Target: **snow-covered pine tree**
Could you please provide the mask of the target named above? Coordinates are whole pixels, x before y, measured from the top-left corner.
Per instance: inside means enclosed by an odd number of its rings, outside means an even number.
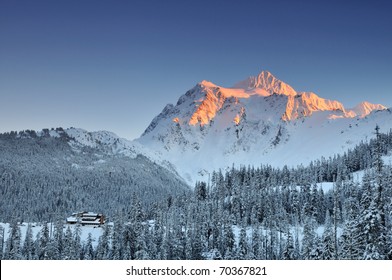
[[[136,245],[135,259],[138,260],[146,260],[150,259],[149,252],[148,254],[148,249],[146,245],[145,236],[145,231],[142,229],[139,235],[137,236]]]
[[[328,212],[327,212],[325,220],[325,225],[324,230],[321,241],[322,248],[321,253],[321,259],[326,260],[331,260],[335,259],[336,255],[337,255],[335,251],[336,250],[335,241],[335,230]]]
[[[95,254],[94,249],[92,243],[93,240],[92,235],[93,234],[89,233],[85,244],[84,245],[84,250],[83,248],[84,254],[84,259],[87,260],[94,260],[95,258]]]
[[[82,244],[81,243],[81,232],[82,234],[81,225],[79,224],[77,224],[74,231],[74,237],[73,235],[74,243],[73,241],[74,247],[74,258],[77,260],[81,259]]]
[[[71,229],[70,226],[68,226],[65,233],[63,241],[64,246],[63,249],[63,259],[66,260],[71,260],[75,259],[74,252],[74,244],[73,234]]]
[[[286,233],[287,238],[286,241],[283,252],[282,257],[285,260],[294,260],[296,259],[295,252],[294,241],[293,236],[291,232],[289,227],[288,226]]]
[[[115,219],[113,233],[111,247],[110,259],[115,260],[122,260],[123,258],[123,237],[124,235],[123,230],[123,226],[124,222],[120,217],[116,217]]]
[[[363,259],[370,260],[383,260],[387,259],[387,255],[388,253],[386,245],[388,244],[386,227],[383,224],[382,216],[376,200],[374,200],[368,209],[365,209],[360,218],[364,226],[363,229],[363,234],[365,238],[366,243],[365,248],[363,255]]]
[[[25,238],[23,244],[22,251],[23,259],[30,260],[36,259],[35,258],[34,245],[32,229],[32,225],[29,223],[27,227]]]
[[[4,241],[5,237],[5,230],[0,224],[0,260],[4,259],[3,258],[4,246],[5,239]]]
[[[4,259],[13,260],[18,260],[22,259],[21,240],[21,232],[17,222],[15,220],[10,226],[10,230],[9,228],[10,233],[8,239],[6,243],[6,246],[4,254]]]
[[[170,260],[172,256],[171,251],[170,236],[167,236],[170,234],[170,230],[166,229],[163,233],[162,241],[160,249],[161,255],[161,259],[164,260]]]
[[[55,241],[57,248],[57,258],[55,258],[59,260],[63,259],[64,243],[64,242],[63,222],[60,220],[59,220],[55,223],[53,238],[55,239]]]
[[[229,255],[231,256],[229,257],[233,257],[233,253],[235,248],[235,238],[231,225],[227,223],[225,223],[224,226],[224,249],[225,251],[223,253],[224,256]]]
[[[360,234],[356,230],[357,219],[359,214],[359,203],[357,193],[359,186],[354,184],[350,179],[345,185],[344,196],[346,197],[343,209],[344,209],[344,220],[343,231],[339,239],[339,259],[351,260],[360,259],[358,248],[356,243],[357,241],[355,237],[356,234]]]
[[[238,246],[237,248],[236,259],[243,260],[245,260],[247,256],[248,252],[248,245],[246,229],[243,227],[241,227],[239,238]]]
[[[313,260],[320,260],[322,259],[323,249],[323,243],[320,237],[316,234],[314,240],[313,248],[310,254],[310,259]]]
[[[316,240],[315,223],[311,218],[307,217],[303,228],[303,235],[301,251],[301,259],[305,260],[309,260],[312,259],[312,252],[318,245],[317,243],[316,245]]]
[[[126,224],[124,227],[123,234],[123,246],[123,259],[128,260],[134,259],[135,258],[136,246],[137,235],[134,228],[130,224]]]
[[[40,233],[39,246],[38,258],[41,260],[48,260],[48,244],[50,240],[49,239],[49,230],[48,223],[44,223],[43,227]]]
[[[187,227],[186,236],[185,254],[185,259],[188,260],[192,260],[193,254],[192,237],[192,229],[188,228]]]
[[[262,259],[262,245],[260,233],[260,228],[259,224],[254,224],[252,227],[252,240],[251,247],[252,255],[255,257],[253,258],[258,260]]]

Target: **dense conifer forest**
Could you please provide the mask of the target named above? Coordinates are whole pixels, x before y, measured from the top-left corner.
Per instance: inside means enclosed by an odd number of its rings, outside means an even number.
[[[89,209],[110,216],[119,211],[129,211],[131,198],[133,194],[137,195],[145,208],[167,196],[172,196],[191,192],[190,188],[177,176],[141,155],[134,158],[122,155],[114,155],[110,148],[102,144],[94,148],[73,142],[69,136],[62,132],[62,127],[55,130],[43,130],[44,135],[38,136],[35,131],[25,131],[0,134],[0,222],[7,222],[15,220],[19,222],[54,221],[65,218],[73,212]],[[60,137],[51,137],[49,132],[60,131]]]

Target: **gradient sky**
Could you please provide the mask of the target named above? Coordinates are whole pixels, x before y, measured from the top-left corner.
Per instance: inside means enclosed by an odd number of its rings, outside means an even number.
[[[209,80],[221,86],[228,86],[266,69],[298,91],[313,91],[322,97],[341,101],[349,108],[364,100],[392,107],[392,6],[391,1],[279,1],[275,0],[233,1],[169,1],[121,1],[77,0],[35,1],[0,0],[0,131],[74,126],[90,130],[108,130],[128,139],[137,138],[167,103],[175,103],[179,97],[201,80]]]

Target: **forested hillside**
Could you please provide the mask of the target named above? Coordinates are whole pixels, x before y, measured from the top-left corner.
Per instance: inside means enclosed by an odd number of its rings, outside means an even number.
[[[109,217],[120,211],[126,212],[130,209],[132,195],[139,197],[144,207],[149,208],[152,204],[168,197],[191,192],[190,188],[180,179],[172,173],[141,155],[134,158],[121,155],[115,155],[107,152],[107,147],[100,145],[94,148],[76,143],[66,133],[61,133],[62,129],[57,129],[59,137],[51,137],[49,130],[44,130],[42,136],[33,131],[15,132],[0,135],[0,194],[2,203],[0,203],[0,221],[9,222],[14,220],[19,222],[52,221],[63,219],[73,212],[80,211],[94,211],[103,213]]]

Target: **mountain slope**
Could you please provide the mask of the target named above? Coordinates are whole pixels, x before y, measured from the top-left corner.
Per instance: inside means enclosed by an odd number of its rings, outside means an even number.
[[[178,172],[191,184],[201,175],[209,174],[213,169],[229,167],[233,164],[271,164],[275,166],[305,164],[313,159],[341,152],[367,138],[371,137],[377,123],[385,130],[392,128],[391,113],[384,106],[362,103],[353,109],[347,111],[343,104],[337,101],[324,99],[311,92],[297,92],[290,86],[276,78],[270,72],[264,71],[237,84],[231,88],[225,88],[203,80],[184,95],[180,97],[176,105],[169,104],[152,122],[140,138],[136,141],[155,151],[174,164]]]
[[[10,133],[0,134],[0,195],[4,203],[0,203],[0,221],[11,221],[15,219],[19,221],[42,221],[57,218],[62,219],[76,211],[92,211],[101,212],[109,216],[122,212],[125,216],[132,206],[131,202],[134,195],[138,196],[143,205],[148,208],[154,203],[175,195],[188,192],[189,188],[184,181],[167,169],[153,162],[145,156],[141,155],[136,146],[118,138],[115,134],[107,132],[97,132],[91,133],[84,130],[71,128],[71,129],[44,130],[40,132],[28,131],[17,133]]]

